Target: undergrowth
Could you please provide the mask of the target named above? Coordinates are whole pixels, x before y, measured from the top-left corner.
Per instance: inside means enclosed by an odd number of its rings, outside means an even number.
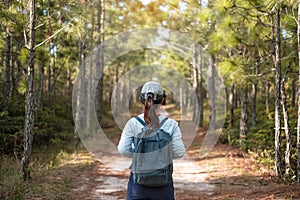
[[[274,128],[274,113],[272,112],[268,114],[263,106],[259,104],[259,106],[257,109],[257,119],[255,127],[251,125],[251,116],[248,112],[248,133],[247,138],[244,142],[240,140],[240,132],[239,128],[240,118],[239,120],[241,109],[235,109],[234,116],[234,126],[229,125],[229,115],[227,115],[224,129],[220,139],[222,143],[246,150],[258,166],[262,166],[274,171],[274,149],[275,145]],[[281,153],[282,151],[281,163],[283,175],[283,181],[291,182],[295,181],[295,173],[297,158],[297,154],[295,140],[296,142],[296,136],[294,128],[292,128],[296,126],[296,121],[297,117],[295,112],[290,112],[290,127],[292,138],[292,147],[290,161],[291,159],[291,168],[289,173],[285,173],[285,161],[284,156],[286,148],[286,142],[285,133],[283,129],[281,132]]]
[[[81,143],[76,144],[77,140],[71,143],[62,145],[53,145],[34,149],[32,156],[30,168],[31,174],[31,179],[26,182],[23,181],[21,171],[21,160],[16,156],[10,156],[4,155],[0,157],[0,199],[6,200],[11,199],[66,199],[70,189],[72,186],[70,176],[66,176],[60,172],[60,168],[72,161],[74,154],[75,154],[83,149]]]

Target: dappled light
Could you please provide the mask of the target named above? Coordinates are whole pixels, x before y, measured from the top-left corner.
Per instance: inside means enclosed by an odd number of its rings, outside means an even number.
[[[15,1],[6,0],[0,2],[0,91],[0,199],[53,199],[76,200],[100,199],[107,200],[125,199],[139,189],[145,193],[155,194],[159,199],[166,192],[177,200],[292,200],[300,199],[300,34],[300,1],[259,0],[116,0],[72,0],[54,1],[35,0]],[[144,89],[145,83],[152,83],[151,87]]]

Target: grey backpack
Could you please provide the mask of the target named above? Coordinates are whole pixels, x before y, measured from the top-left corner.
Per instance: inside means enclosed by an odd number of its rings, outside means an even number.
[[[137,117],[135,118],[144,126],[142,130],[134,139],[133,157],[133,161],[131,167],[133,175],[134,182],[141,185],[153,187],[162,186],[169,184],[172,178],[173,169],[172,156],[172,149],[171,145],[172,135],[166,132],[161,128],[167,119],[168,118],[163,119],[160,124],[159,128],[150,130],[149,129],[141,118]]]

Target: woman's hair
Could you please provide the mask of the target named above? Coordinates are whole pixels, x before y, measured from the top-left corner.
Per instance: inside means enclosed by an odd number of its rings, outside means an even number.
[[[157,110],[162,103],[164,96],[163,90],[161,86],[158,82],[152,82],[154,81],[145,83],[142,89],[140,99],[142,103],[144,106],[144,118],[146,123],[149,128],[158,128],[159,126],[159,118],[158,120]]]
[[[148,93],[144,102],[144,118],[146,123],[148,127],[154,128],[158,128],[159,126],[159,119],[157,115],[156,111],[158,107],[162,102],[163,98],[154,101],[153,99],[153,95],[152,93]]]

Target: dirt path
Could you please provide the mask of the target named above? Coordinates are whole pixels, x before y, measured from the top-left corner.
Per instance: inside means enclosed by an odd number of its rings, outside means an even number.
[[[211,199],[215,200],[222,199],[279,199],[300,199],[300,187],[296,185],[290,185],[277,182],[273,177],[270,171],[263,168],[259,168],[247,154],[240,150],[234,149],[222,144],[217,144],[208,156],[201,160],[197,155],[199,147],[199,142],[204,138],[200,133],[194,141],[195,145],[190,146],[184,158],[174,161],[174,182],[176,199],[181,200],[190,200],[197,199],[201,200]],[[113,170],[96,161],[88,168],[74,173],[74,187],[69,199],[99,199],[108,200],[125,199],[128,175],[129,173],[125,164],[126,162],[110,157],[111,162],[115,165],[119,162],[119,170]],[[91,157],[90,153],[84,152],[84,156]]]

